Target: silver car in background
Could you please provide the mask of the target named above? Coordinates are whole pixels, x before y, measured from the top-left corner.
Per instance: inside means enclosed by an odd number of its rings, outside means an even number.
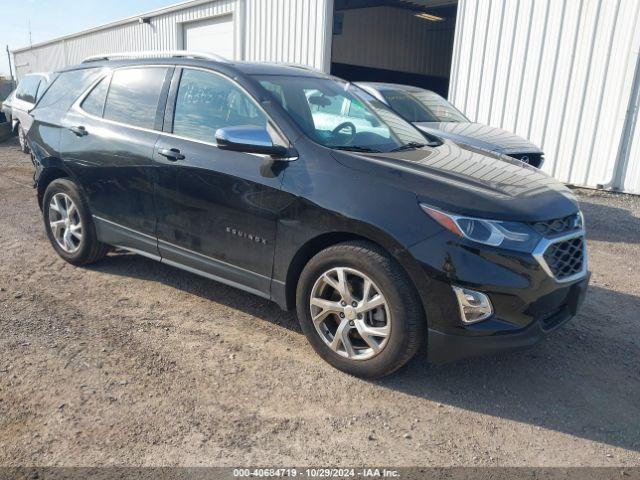
[[[2,110],[6,117],[7,121],[11,123],[12,131],[17,132],[19,138],[21,150],[26,153],[29,151],[26,139],[26,134],[31,126],[32,122],[32,118],[29,112],[35,105],[47,89],[53,79],[52,74],[46,73],[34,73],[23,76],[16,89],[2,102]]]
[[[368,82],[355,82],[359,87],[394,110],[401,116],[425,133],[450,140],[462,146],[466,146],[488,152],[512,157],[538,168],[542,167],[544,160],[544,155],[540,148],[522,137],[500,129],[486,125],[472,122],[443,97],[431,91],[416,87],[396,84]]]

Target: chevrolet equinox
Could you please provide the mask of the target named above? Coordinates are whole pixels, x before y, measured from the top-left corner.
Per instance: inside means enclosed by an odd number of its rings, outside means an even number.
[[[285,309],[296,309],[302,330],[317,353],[334,367],[358,376],[373,378],[391,373],[409,360],[425,344],[429,361],[440,362],[531,345],[574,316],[585,295],[589,276],[582,214],[570,190],[549,176],[517,160],[458,146],[450,140],[424,136],[384,104],[343,80],[302,67],[256,63],[237,63],[202,54],[166,52],[154,56],[111,55],[89,58],[79,65],[62,70],[32,112],[35,121],[27,136],[36,167],[36,189],[48,237],[57,254],[73,265],[86,265],[102,259],[112,247],[127,250],[272,300]]]

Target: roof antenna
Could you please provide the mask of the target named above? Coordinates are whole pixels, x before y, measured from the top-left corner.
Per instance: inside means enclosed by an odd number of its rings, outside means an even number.
[[[32,46],[32,38],[31,23],[29,18],[28,20],[28,24],[29,40],[29,44],[31,48]]]

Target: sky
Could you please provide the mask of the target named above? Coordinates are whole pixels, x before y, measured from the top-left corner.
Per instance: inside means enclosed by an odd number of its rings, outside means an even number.
[[[0,0],[0,75],[8,76],[9,69],[6,51],[6,45],[12,50],[30,45],[29,26],[31,30],[31,42],[34,44],[104,24],[113,21],[143,13],[177,3],[181,0],[24,0],[18,1]]]

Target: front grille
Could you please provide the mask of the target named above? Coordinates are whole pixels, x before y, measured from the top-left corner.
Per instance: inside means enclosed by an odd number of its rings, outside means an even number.
[[[537,168],[540,168],[542,164],[542,154],[536,153],[509,153],[507,155]]]
[[[557,280],[562,280],[579,273],[583,271],[585,258],[585,253],[584,238],[581,236],[551,244],[547,249],[543,255],[545,261],[553,274]]]
[[[579,214],[574,214],[566,217],[547,221],[542,221],[533,223],[532,226],[537,232],[544,236],[554,236],[568,233],[572,231],[582,229],[582,222]]]

